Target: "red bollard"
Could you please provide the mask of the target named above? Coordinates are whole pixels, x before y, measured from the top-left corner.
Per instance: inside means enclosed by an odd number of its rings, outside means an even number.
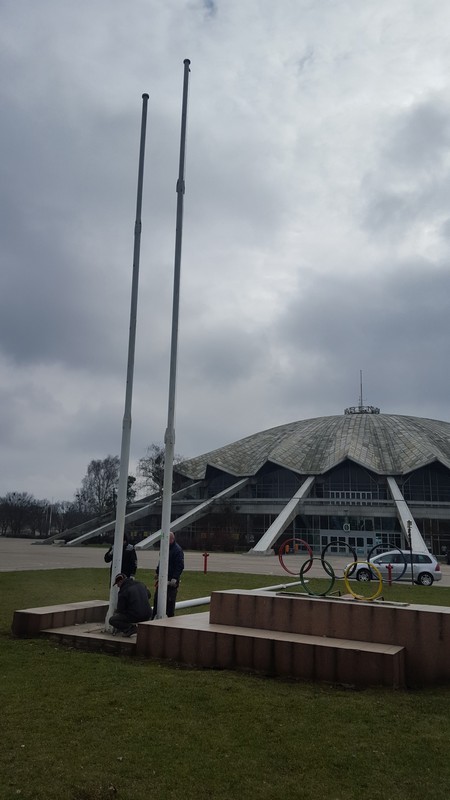
[[[210,553],[204,552],[203,554],[204,564],[203,569],[205,575],[207,572],[207,561],[209,554]]]
[[[391,563],[387,564],[388,578],[388,585],[391,586],[392,584],[392,570],[393,568]]]

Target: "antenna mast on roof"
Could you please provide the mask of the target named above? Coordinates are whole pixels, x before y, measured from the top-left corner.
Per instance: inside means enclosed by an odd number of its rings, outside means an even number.
[[[364,371],[360,370],[360,390],[359,405],[351,407],[345,409],[344,413],[345,415],[368,414],[380,414],[380,409],[376,407],[370,405],[366,406],[363,403],[363,380],[362,375]]]

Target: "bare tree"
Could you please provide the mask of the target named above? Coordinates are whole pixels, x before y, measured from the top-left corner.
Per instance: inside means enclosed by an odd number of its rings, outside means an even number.
[[[52,510],[51,527],[60,533],[67,529],[74,527],[89,518],[90,514],[81,512],[80,510],[78,502],[64,501],[58,501],[52,504]]]
[[[154,443],[147,448],[146,456],[139,459],[137,472],[141,480],[141,485],[149,490],[162,494],[164,479],[165,455],[165,450],[163,446]],[[174,473],[172,490],[177,491],[185,481],[179,476]],[[174,454],[174,464],[180,463],[185,460],[183,456]]]
[[[0,535],[6,535],[8,531],[9,527],[9,515],[8,510],[9,512],[8,506],[6,501],[6,497],[0,497]]]
[[[47,499],[37,500],[33,495],[23,492],[9,492],[4,497],[0,497],[0,535],[20,536],[27,535],[34,535],[38,533],[42,536],[47,536],[54,530],[61,532],[78,524],[91,516],[91,513],[82,513],[78,502],[58,501],[50,503]]]
[[[86,474],[82,481],[81,487],[76,494],[76,499],[79,510],[86,513],[101,514],[105,513],[114,509],[118,481],[120,461],[118,456],[113,456],[109,455],[104,459],[93,460],[89,463]]]
[[[38,511],[38,517],[43,512],[39,502],[30,494],[23,492],[9,492],[1,500],[1,527],[3,534],[8,532],[13,536],[19,536],[25,531],[35,527],[34,526],[36,511]]]
[[[127,482],[127,502],[132,503],[135,498],[137,493],[136,482],[136,477],[132,475],[128,475]]]
[[[45,500],[34,500],[34,502],[30,504],[28,515],[28,527],[31,533],[47,534],[48,533],[50,518],[50,505],[48,501],[44,499]]]

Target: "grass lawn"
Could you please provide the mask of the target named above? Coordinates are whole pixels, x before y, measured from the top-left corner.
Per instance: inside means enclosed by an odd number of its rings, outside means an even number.
[[[422,800],[425,795],[437,800],[448,800],[450,793],[450,687],[438,687],[418,692],[375,690],[354,691],[338,686],[323,686],[222,671],[203,671],[154,662],[79,651],[58,646],[43,639],[17,640],[9,634],[14,609],[64,602],[107,597],[107,575],[100,568],[9,573],[0,573],[0,676],[2,743],[0,750],[0,800],[103,800],[114,797],[123,800],[258,800]],[[215,588],[255,587],[280,582],[279,577],[232,574],[186,572],[178,599],[207,595]],[[394,586],[383,592],[386,599],[450,605],[450,588]],[[141,571],[139,577],[151,586],[152,573]]]

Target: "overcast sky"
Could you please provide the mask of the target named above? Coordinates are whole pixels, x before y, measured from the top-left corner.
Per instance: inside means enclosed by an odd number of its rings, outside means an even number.
[[[190,458],[272,426],[310,417],[339,414],[359,401],[359,375],[363,369],[365,402],[386,412],[450,420],[450,310],[450,4],[438,0],[77,0],[0,0],[0,257],[0,492],[27,491],[40,498],[72,500],[90,460],[120,453],[124,405],[142,93],[149,93],[130,471],[152,442],[162,443],[166,427],[183,59],[191,59],[189,94],[177,387],[176,452]]]

